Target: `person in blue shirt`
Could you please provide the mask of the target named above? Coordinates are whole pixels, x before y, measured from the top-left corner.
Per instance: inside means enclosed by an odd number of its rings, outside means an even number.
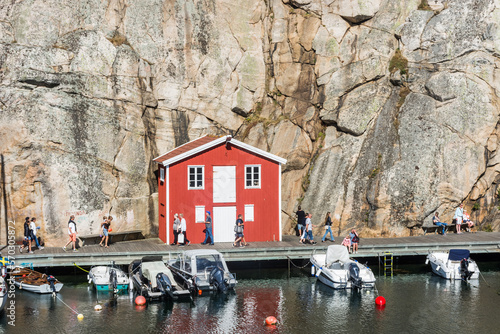
[[[206,211],[205,233],[205,239],[203,243],[201,244],[206,245],[209,239],[210,239],[210,245],[214,245],[213,230],[213,226],[212,222],[211,213],[210,211]]]

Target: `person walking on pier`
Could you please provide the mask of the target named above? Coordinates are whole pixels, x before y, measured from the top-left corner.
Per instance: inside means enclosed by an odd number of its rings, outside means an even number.
[[[456,219],[456,228],[457,234],[462,234],[461,229],[461,225],[463,221],[463,203],[461,203],[459,207],[456,210],[453,219]]]
[[[28,249],[29,253],[33,253],[32,249],[31,248],[31,240],[30,225],[29,221],[30,217],[26,217],[25,219],[24,228],[24,236],[23,245],[19,247],[19,251],[21,254],[23,250],[26,246]]]
[[[178,243],[183,246],[187,244],[188,246],[190,243],[190,242],[187,238],[186,230],[187,228],[183,213],[180,213],[180,234],[182,234],[184,239],[182,243]]]
[[[36,225],[36,218],[34,217],[31,218],[30,227],[30,232],[31,240],[34,240],[37,247],[37,249],[41,250],[45,248],[42,246],[40,246],[40,244],[36,235],[37,231],[36,230],[38,229]]]
[[[306,239],[306,237],[309,239],[312,244],[316,244],[316,242],[314,242],[312,231],[313,227],[316,227],[316,225],[313,225],[311,220],[312,216],[312,214],[310,213],[306,213],[305,231],[304,232],[302,239],[300,241],[301,243],[305,243]]]
[[[212,220],[211,215],[210,217],[211,212],[206,210],[205,234],[205,239],[203,243],[201,244],[206,245],[208,241],[209,238],[210,240],[210,245],[214,245],[213,229]]]
[[[299,235],[301,238],[302,239],[303,232],[305,231],[304,227],[305,227],[306,214],[305,213],[301,208],[300,204],[298,207],[298,211],[296,212],[297,220],[297,227],[299,234]]]
[[[173,243],[170,244],[172,245],[177,245],[178,241],[178,236],[180,229],[180,221],[178,217],[178,213],[175,213],[174,216],[174,220],[173,224],[172,229],[174,235],[174,239]]]
[[[240,215],[239,213],[236,223],[235,230],[235,234],[236,238],[233,244],[233,247],[239,247],[244,247],[248,245],[244,237],[244,224],[241,213]],[[239,246],[238,246],[238,242],[239,242]]]
[[[326,237],[329,232],[332,243],[333,242],[335,241],[331,228],[332,223],[331,219],[330,212],[327,212],[327,214],[325,218],[325,230],[326,230],[322,238],[322,242],[325,242]]]
[[[101,225],[101,231],[102,237],[101,241],[99,245],[102,247],[103,247],[103,241],[104,243],[104,247],[108,249],[108,245],[110,226],[112,218],[110,215],[109,217],[108,216]]]
[[[77,231],[76,224],[74,221],[75,216],[73,215],[71,215],[68,224],[68,229],[69,239],[70,239],[67,244],[63,247],[63,250],[66,251],[66,247],[71,243],[72,243],[73,252],[77,252],[78,251],[76,248],[76,237]]]
[[[434,216],[433,219],[433,224],[439,227],[442,226],[442,234],[443,236],[446,235],[446,228],[448,224],[447,223],[443,223],[441,222],[439,217],[439,213],[436,211]]]

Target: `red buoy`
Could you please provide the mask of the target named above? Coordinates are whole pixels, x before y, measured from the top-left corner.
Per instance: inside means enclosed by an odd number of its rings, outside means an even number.
[[[272,326],[277,324],[277,319],[273,316],[268,316],[265,321],[265,324],[268,326]]]
[[[144,296],[137,296],[135,300],[135,304],[141,306],[146,304],[146,300]]]
[[[384,306],[386,303],[386,301],[384,297],[380,296],[378,296],[375,300],[376,305],[379,306]]]

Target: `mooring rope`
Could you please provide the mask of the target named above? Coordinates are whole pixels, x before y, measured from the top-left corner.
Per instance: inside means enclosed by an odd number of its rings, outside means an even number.
[[[66,306],[76,314],[78,315],[80,313],[78,312],[72,308],[67,304],[56,294],[55,296]]]
[[[77,265],[75,264],[77,263],[73,263],[76,267],[87,273],[88,273],[90,272]]]

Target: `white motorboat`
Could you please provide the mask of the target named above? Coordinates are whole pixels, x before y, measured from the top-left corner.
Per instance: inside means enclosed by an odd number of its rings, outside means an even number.
[[[163,261],[161,256],[146,256],[139,260],[133,261],[129,266],[129,274],[131,283],[138,294],[150,299],[165,299],[176,300],[185,298],[192,299],[192,293],[194,293],[194,286],[190,280],[186,280],[173,274]]]
[[[19,267],[15,267],[9,274],[14,282],[15,286],[20,289],[32,292],[41,294],[52,293],[56,293],[60,291],[64,284],[60,282],[51,275],[43,274],[29,268]]]
[[[216,250],[210,249],[195,249],[180,253],[176,259],[169,262],[169,266],[173,272],[188,279],[193,280],[196,288],[199,292],[211,291],[224,293],[229,289],[233,289],[237,282],[235,274],[229,272],[226,263],[222,254]]]
[[[88,276],[89,283],[93,283],[97,291],[111,291],[117,293],[123,291],[127,291],[129,287],[129,279],[127,275],[119,268],[113,265],[108,266],[95,266],[90,269]]]
[[[449,280],[459,279],[463,280],[478,279],[480,271],[475,261],[470,258],[470,251],[465,249],[452,249],[448,252],[434,252],[427,255],[426,264],[430,263],[433,273]]]
[[[337,289],[364,288],[374,288],[376,279],[372,271],[366,266],[356,261],[349,258],[349,252],[345,246],[337,245],[333,245],[328,247],[325,254],[317,253],[312,253],[310,260],[312,264],[311,274],[316,276],[320,282],[332,288]]]

